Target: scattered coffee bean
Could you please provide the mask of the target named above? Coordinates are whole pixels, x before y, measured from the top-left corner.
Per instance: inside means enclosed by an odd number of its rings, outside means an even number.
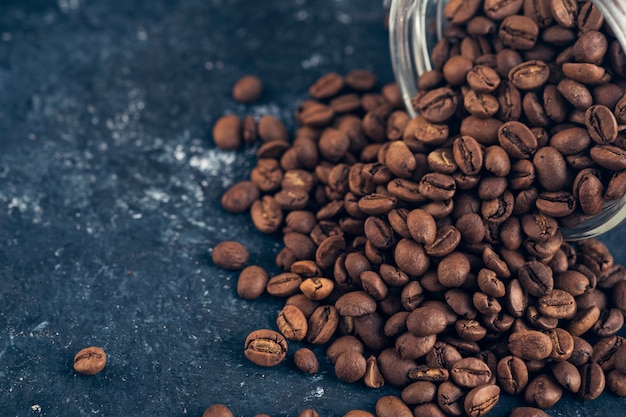
[[[267,329],[260,329],[250,333],[246,339],[244,345],[244,354],[247,359],[260,366],[270,367],[277,365],[285,359],[288,348],[286,340],[280,333]]]
[[[219,243],[213,248],[212,257],[213,261],[219,268],[235,270],[243,268],[247,262],[249,257],[249,252],[243,244],[235,241],[224,241]]]
[[[232,91],[232,95],[234,100],[244,103],[251,103],[257,101],[261,96],[263,89],[262,81],[258,77],[251,75],[246,75],[238,80],[234,85]]]
[[[210,406],[203,412],[202,417],[234,417],[233,412],[226,405],[222,404],[214,404]]]
[[[95,346],[91,346],[81,350],[75,355],[73,365],[75,371],[85,375],[94,375],[102,371],[106,365],[107,360],[106,355],[102,348]]]

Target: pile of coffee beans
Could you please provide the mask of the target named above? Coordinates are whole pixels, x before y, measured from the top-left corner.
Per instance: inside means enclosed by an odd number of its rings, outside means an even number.
[[[286,301],[276,320],[276,328],[254,330],[244,342],[244,357],[261,366],[277,366],[290,354],[289,341],[326,347],[326,355],[340,381],[378,388],[385,384],[398,388],[398,395],[381,397],[376,404],[375,416],[484,416],[504,394],[520,396],[529,405],[512,410],[510,416],[541,416],[568,391],[587,401],[597,398],[605,389],[626,397],[626,342],[620,335],[626,311],[626,272],[600,240],[564,241],[560,230],[598,213],[607,201],[621,199],[626,189],[626,92],[626,58],[592,2],[569,0],[533,1],[451,0],[443,11],[450,23],[431,56],[435,68],[418,79],[420,91],[412,101],[419,115],[412,119],[405,110],[396,83],[377,89],[377,76],[365,70],[327,74],[315,82],[294,114],[299,126],[291,142],[283,123],[269,116],[247,123],[219,120],[213,137],[230,137],[231,143],[243,144],[248,136],[261,139],[250,178],[228,188],[221,201],[225,210],[235,213],[248,212],[259,232],[281,236],[284,246],[275,259],[282,272],[271,277],[259,265],[246,266],[248,254],[244,246],[235,242],[214,249],[215,264],[241,270],[236,293],[250,301],[266,293]],[[303,346],[293,354],[297,368],[314,374],[320,363],[311,350]],[[373,416],[369,411],[353,410],[347,416]],[[225,416],[208,409],[204,417]],[[317,416],[313,410],[304,410],[301,416]]]

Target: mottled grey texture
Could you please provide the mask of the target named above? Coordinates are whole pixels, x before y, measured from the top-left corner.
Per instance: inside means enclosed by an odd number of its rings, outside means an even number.
[[[398,393],[390,388],[375,391],[338,382],[319,348],[321,371],[316,377],[298,372],[292,359],[273,369],[258,368],[245,360],[241,348],[248,332],[258,327],[272,327],[282,302],[266,296],[251,303],[236,297],[236,272],[219,270],[211,263],[210,248],[223,239],[241,239],[251,251],[251,261],[277,273],[273,260],[280,247],[278,239],[255,233],[248,216],[226,214],[218,202],[227,186],[246,177],[254,161],[254,148],[233,152],[217,151],[209,134],[213,122],[224,113],[279,115],[293,131],[292,113],[311,82],[329,69],[344,73],[359,66],[375,70],[384,82],[392,81],[381,0],[308,0],[255,2],[247,0],[13,0],[0,3],[0,415],[5,416],[198,416],[211,403],[226,403],[238,415],[296,416],[303,408],[315,407],[322,416],[341,415],[353,407],[371,410],[381,394]],[[607,394],[598,401],[586,403],[567,397],[550,415],[621,415],[625,402]],[[109,354],[107,368],[98,376],[86,377],[73,373],[72,358],[79,349],[95,343]],[[260,102],[243,106],[230,99],[231,84],[247,72],[260,76],[267,86]],[[621,238],[624,227],[605,236],[620,263],[626,261]],[[504,400],[493,415],[502,416],[513,403]],[[300,345],[291,343],[291,353]]]

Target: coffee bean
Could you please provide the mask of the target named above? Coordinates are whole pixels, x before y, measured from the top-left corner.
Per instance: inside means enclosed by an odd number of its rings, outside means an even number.
[[[274,141],[287,142],[288,140],[288,134],[286,128],[282,122],[275,117],[270,115],[265,115],[259,120],[258,127],[258,134],[261,139],[265,142],[270,142]]]
[[[252,181],[240,181],[232,186],[222,195],[221,202],[223,208],[228,211],[234,213],[244,212],[250,208],[254,201],[258,199],[260,194],[259,189]]]
[[[428,269],[430,265],[430,261],[423,246],[409,239],[400,239],[396,245],[394,251],[394,256],[396,264],[401,270],[409,275],[420,276],[424,274]],[[434,243],[438,243],[436,239]]]
[[[472,68],[473,64],[472,60],[462,55],[458,55],[449,58],[445,63],[442,69],[443,76],[447,83],[454,86],[459,86],[465,83],[468,74]]]
[[[407,228],[410,235],[417,243],[426,244],[431,244],[435,241],[437,230],[435,219],[428,213],[422,209],[414,209],[407,214],[406,223]]]
[[[253,300],[259,297],[264,293],[268,278],[268,274],[261,266],[251,265],[242,270],[238,278],[237,285],[237,293],[242,299]]]
[[[413,414],[406,404],[402,401],[400,397],[395,396],[391,395],[387,395],[380,398],[376,401],[375,408],[377,417],[413,417]]]
[[[367,91],[372,89],[375,85],[377,81],[377,78],[375,74],[368,70],[362,69],[356,69],[350,71],[345,78],[345,83],[351,88],[358,91]]]
[[[604,390],[606,382],[604,372],[601,366],[596,363],[590,363],[582,366],[580,370],[581,378],[581,385],[578,394],[583,400],[592,400],[597,398]]]
[[[524,50],[528,50],[535,46],[539,32],[539,28],[533,20],[525,16],[513,15],[505,18],[500,25],[499,34],[500,39],[504,45],[513,49]]]
[[[472,389],[466,396],[464,402],[464,409],[466,414],[471,417],[481,417],[493,409],[499,401],[500,391],[500,387],[494,384],[483,384]]]
[[[412,103],[415,110],[421,114],[425,120],[431,123],[441,123],[447,121],[457,111],[458,101],[458,96],[453,90],[447,87],[442,87],[428,92],[422,95]]]
[[[549,408],[556,404],[562,396],[564,390],[549,376],[543,373],[538,375],[530,381],[526,389],[524,398],[528,404],[541,408]]]
[[[495,115],[499,110],[500,105],[497,98],[490,94],[478,93],[473,90],[464,95],[464,106],[467,111],[473,115],[480,118],[489,118]]]
[[[536,150],[537,146],[537,139],[527,126],[517,121],[509,121],[502,125],[498,131],[498,140],[503,149],[510,155],[515,158],[523,159],[530,158]]]
[[[319,369],[319,363],[317,358],[314,352],[307,348],[299,348],[294,354],[294,362],[297,368],[303,372],[311,374],[316,374]]]
[[[412,311],[406,320],[406,324],[407,330],[415,336],[419,337],[432,335],[440,333],[446,329],[448,323],[446,317],[442,311],[433,307],[419,307]]]
[[[524,391],[529,380],[528,371],[526,364],[523,360],[516,356],[509,355],[500,359],[497,365],[497,382],[506,394],[517,395]]]
[[[241,243],[234,241],[224,241],[219,243],[213,248],[212,257],[213,262],[219,267],[225,269],[230,269],[235,270],[243,268],[247,262],[249,257],[249,252]]]
[[[234,85],[232,89],[232,95],[234,100],[244,103],[251,103],[258,100],[262,94],[263,88],[262,81],[258,77],[251,75],[246,75],[238,80]]]
[[[470,136],[461,136],[453,141],[453,151],[454,159],[459,169],[466,175],[476,175],[481,169],[483,165],[483,152],[480,144],[475,139]]]
[[[418,381],[410,384],[402,390],[401,397],[403,402],[409,405],[413,405],[427,403],[435,400],[437,396],[437,386],[431,382],[427,381]]]
[[[210,406],[203,412],[202,417],[234,417],[233,413],[226,405],[222,404],[214,404]]]
[[[242,122],[239,116],[235,115],[226,115],[217,120],[213,128],[213,140],[218,148],[224,150],[231,150],[238,149],[242,144]]]
[[[337,73],[331,72],[321,77],[311,86],[309,90],[309,94],[313,97],[317,99],[322,99],[329,98],[338,94],[340,90],[344,87],[345,81],[343,77]]]
[[[254,330],[249,334],[245,341],[244,348],[244,354],[248,360],[260,366],[270,367],[277,365],[285,359],[288,348],[286,340],[280,333],[267,329]]]
[[[512,354],[526,360],[541,360],[546,358],[549,356],[552,349],[552,344],[548,335],[534,330],[526,330],[512,333],[509,337],[508,347]]]
[[[325,344],[332,338],[337,328],[339,321],[339,316],[335,307],[327,305],[322,305],[315,309],[308,321],[308,331],[306,337],[307,341],[312,344]]]
[[[563,318],[572,318],[576,312],[576,304],[573,296],[567,292],[558,289],[548,291],[538,299],[538,308],[540,313],[548,317],[560,319]]]
[[[512,85],[521,90],[533,90],[541,87],[547,82],[550,76],[550,69],[548,65],[542,61],[538,60],[532,60],[520,63],[509,70],[508,79]]]
[[[449,135],[449,127],[444,124],[436,124],[430,122],[421,116],[417,116],[409,122],[405,129],[405,132],[412,132],[415,139],[424,144],[436,146],[445,142]]]
[[[486,363],[476,358],[464,358],[454,364],[450,371],[450,375],[453,381],[458,385],[462,387],[469,388],[477,387],[477,386],[488,383],[492,375],[490,370]]]
[[[94,375],[102,371],[106,365],[107,359],[106,354],[102,348],[95,346],[91,346],[80,350],[74,357],[73,364],[74,371],[84,375]]]
[[[569,79],[564,79],[557,84],[557,91],[573,106],[578,110],[585,111],[593,104],[593,98],[590,91],[580,82]]]
[[[358,381],[365,375],[366,367],[366,360],[362,354],[358,351],[348,350],[340,355],[335,362],[335,374],[340,381],[347,383],[353,383]]]
[[[470,88],[477,93],[493,93],[498,87],[501,81],[497,72],[493,69],[485,65],[476,65],[466,74],[466,81]]]

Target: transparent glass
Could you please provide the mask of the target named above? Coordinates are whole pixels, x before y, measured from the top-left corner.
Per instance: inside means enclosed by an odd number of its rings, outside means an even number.
[[[389,18],[390,51],[395,78],[401,92],[407,111],[414,118],[416,113],[411,104],[411,99],[418,92],[417,81],[419,75],[432,69],[430,51],[441,38],[446,22],[442,12],[447,0],[392,0]],[[578,240],[598,236],[619,225],[626,217],[626,195],[620,200],[608,202],[600,214],[587,218],[575,226],[561,229],[563,235],[566,240]],[[626,52],[626,0],[591,0],[602,13],[606,22],[614,33],[622,47]]]

